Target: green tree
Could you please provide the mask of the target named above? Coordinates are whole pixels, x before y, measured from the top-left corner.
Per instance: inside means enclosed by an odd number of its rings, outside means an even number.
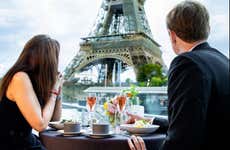
[[[145,64],[143,65],[139,67],[138,66],[137,79],[138,83],[139,81],[139,86],[162,86],[167,84],[167,76],[164,75],[162,70],[162,66],[158,64]]]
[[[128,77],[125,81],[126,84],[129,85],[131,84],[132,80],[129,78]]]

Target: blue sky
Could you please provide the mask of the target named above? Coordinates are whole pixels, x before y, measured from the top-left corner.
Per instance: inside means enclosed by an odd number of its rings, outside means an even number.
[[[48,34],[59,41],[61,45],[61,49],[59,69],[62,71],[79,50],[80,37],[86,37],[90,31],[96,18],[102,0],[42,0],[38,1],[34,0],[0,0],[0,77],[13,65],[22,50],[25,43],[27,41],[33,36],[37,34]],[[182,0],[146,0],[145,8],[148,20],[155,40],[162,45],[161,49],[163,53],[163,58],[168,68],[170,63],[175,56],[172,51],[165,25],[165,17],[169,10],[176,4]],[[229,0],[200,0],[207,8],[210,13],[211,34],[208,40],[210,44],[220,50],[224,54],[229,57]]]

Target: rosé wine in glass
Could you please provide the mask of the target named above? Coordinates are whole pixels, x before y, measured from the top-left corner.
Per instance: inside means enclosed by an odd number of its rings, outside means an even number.
[[[118,105],[117,103],[118,108],[117,106],[119,112],[121,113],[121,111],[122,113],[125,108],[126,102],[126,96],[122,95],[118,95],[120,96],[117,96],[117,101]]]
[[[96,98],[97,100],[96,95],[94,95],[90,94],[86,99],[87,102],[86,106],[88,111],[90,115],[90,128],[92,128],[93,120],[93,116],[94,110],[96,103]]]
[[[96,97],[94,96],[88,96],[87,99],[87,108],[90,112],[94,111],[94,109],[96,102]]]

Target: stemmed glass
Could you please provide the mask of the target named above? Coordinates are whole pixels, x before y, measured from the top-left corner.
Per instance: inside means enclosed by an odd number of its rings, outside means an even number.
[[[123,121],[123,112],[125,108],[127,97],[126,99],[126,95],[122,94],[121,94],[116,97],[117,103],[117,109],[120,115],[120,121],[118,125],[118,128],[119,126]],[[119,128],[118,130],[120,130]]]
[[[118,96],[117,97],[117,108],[119,113],[122,113],[124,111],[126,103],[126,96],[124,95],[120,95]]]
[[[87,99],[87,106],[86,104],[87,109],[90,114],[90,127],[92,127],[93,122],[93,118],[92,118],[94,110],[96,103],[97,97],[96,99],[96,94],[91,94],[93,93],[89,94],[89,97],[88,95],[86,101]]]

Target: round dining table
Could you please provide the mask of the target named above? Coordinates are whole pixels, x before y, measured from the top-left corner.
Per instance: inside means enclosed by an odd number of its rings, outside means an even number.
[[[76,136],[63,136],[63,134],[58,131],[48,130],[43,132],[39,133],[39,136],[43,144],[47,149],[48,150],[130,150],[127,140],[130,136],[131,135],[125,134],[115,134],[112,136],[108,138],[99,138],[101,139],[92,138],[88,137],[83,134]],[[153,134],[142,136],[142,137],[145,142],[147,150],[158,150],[165,138],[165,134],[159,133],[151,133]]]

